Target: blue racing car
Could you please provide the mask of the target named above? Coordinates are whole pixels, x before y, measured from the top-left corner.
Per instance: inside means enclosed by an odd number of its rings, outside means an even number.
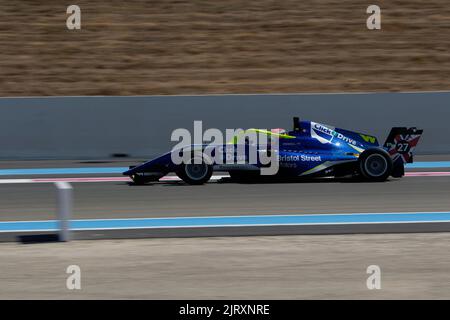
[[[251,129],[243,131],[228,143],[215,145],[192,145],[181,148],[176,148],[161,156],[136,166],[132,166],[122,174],[130,177],[137,184],[143,184],[155,181],[172,172],[176,173],[184,182],[194,185],[206,183],[214,171],[227,171],[233,181],[303,178],[324,177],[357,177],[361,180],[370,181],[384,181],[390,177],[402,177],[404,173],[404,164],[413,162],[413,151],[424,131],[416,128],[393,127],[384,144],[380,146],[376,137],[310,121],[301,121],[294,116],[294,125],[291,131],[279,129],[269,131],[260,129]],[[261,173],[272,164],[262,160],[269,158],[277,163],[277,169],[268,176]],[[268,142],[263,144],[248,138],[251,134],[266,135]],[[175,160],[181,157],[185,160],[181,162]],[[256,155],[252,160],[252,154]]]

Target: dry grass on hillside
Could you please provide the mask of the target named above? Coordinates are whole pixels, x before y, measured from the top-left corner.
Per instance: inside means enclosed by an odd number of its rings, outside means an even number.
[[[38,1],[34,0],[10,1],[0,0],[0,96],[56,95],[125,95],[289,92],[450,90],[450,7],[445,0],[376,1],[382,10],[382,31],[370,31],[366,29],[366,9],[370,2],[354,0],[280,1],[266,0],[139,0],[119,1],[115,0],[75,1],[82,9],[82,31],[68,31],[65,25],[67,4],[57,0]]]

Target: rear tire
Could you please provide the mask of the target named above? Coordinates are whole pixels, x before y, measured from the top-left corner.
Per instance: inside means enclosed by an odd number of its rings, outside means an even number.
[[[368,149],[361,154],[358,161],[358,166],[359,172],[363,178],[369,181],[373,181],[380,182],[385,181],[391,175],[393,168],[393,163],[391,158],[388,153],[384,150],[380,149]]]
[[[195,163],[195,159],[199,159],[200,155],[193,157],[188,164],[181,164],[176,171],[177,176],[187,183],[191,185],[200,185],[205,183],[209,181],[212,175],[213,171],[212,165],[206,162],[203,157],[201,163],[197,164]]]

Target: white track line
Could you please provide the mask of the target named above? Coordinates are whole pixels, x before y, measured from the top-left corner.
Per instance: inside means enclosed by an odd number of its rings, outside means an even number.
[[[67,182],[73,183],[84,182],[90,182],[88,183],[95,182],[131,182],[133,181],[128,177],[74,177],[72,178],[47,178],[25,179],[0,179],[0,184],[26,183],[44,183]],[[181,181],[180,177],[174,176],[166,176],[158,180],[161,181],[169,182],[173,181]],[[216,181],[222,178],[229,177],[229,175],[215,175],[211,177],[211,181]]]
[[[0,184],[13,184],[36,183],[49,183],[62,182],[77,183],[108,182],[131,182],[132,180],[128,177],[71,177],[67,178],[66,177],[62,178],[44,178],[22,179],[0,179]],[[408,172],[404,175],[407,177],[433,177],[450,176],[450,172]],[[181,181],[180,177],[174,176],[166,176],[158,180],[164,182],[170,182]],[[229,175],[214,175],[211,177],[211,181],[216,181],[225,178],[229,177]]]
[[[0,184],[4,184],[21,183],[33,183],[33,180],[31,179],[0,179]]]

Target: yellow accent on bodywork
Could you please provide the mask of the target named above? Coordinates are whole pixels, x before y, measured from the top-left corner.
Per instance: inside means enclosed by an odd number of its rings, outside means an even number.
[[[325,162],[314,167],[306,171],[299,175],[300,176],[308,175],[314,173],[321,171],[330,167],[338,164],[350,162],[355,160],[344,160],[340,161],[325,161]]]
[[[300,175],[300,176],[307,175],[311,173],[313,173],[320,170],[327,168],[327,167],[326,163],[328,163],[329,162],[324,162],[324,163],[318,165],[306,171],[301,174]]]
[[[351,144],[347,144],[350,146],[360,153],[361,153],[365,150],[364,149],[357,147]]]
[[[249,132],[253,132],[260,133],[268,135],[270,135],[278,137],[280,139],[293,139],[296,137],[286,134],[275,133],[267,130],[259,129],[252,129],[254,128],[243,131],[242,131],[237,135],[232,138],[228,143],[229,144],[237,144],[239,136],[240,135],[244,135]]]
[[[376,142],[376,138],[372,136],[361,134],[360,135],[366,142],[374,144]]]

